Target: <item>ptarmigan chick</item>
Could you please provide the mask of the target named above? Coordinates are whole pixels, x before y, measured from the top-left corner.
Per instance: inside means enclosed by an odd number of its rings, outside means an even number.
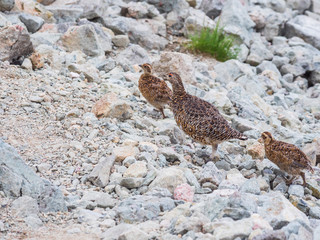
[[[165,82],[165,81],[152,75],[152,67],[150,64],[146,63],[142,65],[138,65],[143,69],[144,72],[140,77],[138,86],[140,91],[146,100],[157,109],[161,112],[161,113],[164,119],[165,117],[164,112],[163,110],[165,105],[168,104],[171,100],[172,92]]]
[[[217,148],[219,143],[231,139],[247,140],[247,137],[238,131],[232,128],[219,112],[217,108],[208,102],[189,94],[185,91],[184,86],[180,77],[177,73],[168,73],[164,78],[171,83],[173,91],[172,99],[170,104],[177,124],[184,132],[196,141],[206,145],[212,145],[212,159],[215,160],[220,159],[216,153]]]
[[[293,175],[291,179],[287,181],[287,184],[291,184],[294,179],[299,175],[303,178],[303,185],[306,186],[305,174],[302,170],[308,170],[314,172],[311,166],[311,162],[305,154],[297,147],[295,145],[280,141],[274,139],[270,132],[263,132],[261,136],[263,142],[264,142],[266,157],[277,165],[281,170],[286,172],[291,175]]]

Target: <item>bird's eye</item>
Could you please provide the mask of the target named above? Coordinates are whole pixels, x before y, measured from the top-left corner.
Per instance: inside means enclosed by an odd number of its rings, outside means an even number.
[[[170,73],[169,76],[170,77],[174,76]]]

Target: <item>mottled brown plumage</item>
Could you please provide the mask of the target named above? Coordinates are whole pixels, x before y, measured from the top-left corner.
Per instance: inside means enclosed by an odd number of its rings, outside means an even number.
[[[313,170],[311,166],[311,162],[305,154],[297,147],[295,145],[280,141],[275,140],[272,136],[270,132],[263,132],[261,136],[263,142],[264,142],[266,157],[273,162],[282,170],[293,176],[287,183],[291,184],[291,183],[299,174],[303,180],[303,184],[306,185],[305,174],[302,170],[310,170],[313,174]]]
[[[165,80],[169,81],[172,85],[173,91],[172,99],[170,104],[177,124],[184,132],[196,141],[206,145],[212,145],[212,158],[214,159],[218,158],[216,151],[219,143],[231,139],[247,140],[247,137],[238,131],[232,128],[219,112],[217,108],[211,104],[195,96],[188,94],[185,90],[180,76],[176,73],[170,73],[165,76]]]
[[[144,72],[140,77],[138,86],[140,91],[146,100],[152,105],[160,111],[163,117],[164,119],[165,117],[163,110],[164,106],[170,102],[171,100],[172,92],[165,82],[165,81],[152,75],[152,67],[150,64],[146,63],[142,65],[138,65],[143,69]]]

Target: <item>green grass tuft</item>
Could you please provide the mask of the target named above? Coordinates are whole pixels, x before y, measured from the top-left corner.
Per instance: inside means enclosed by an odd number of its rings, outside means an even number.
[[[230,59],[236,59],[240,50],[240,49],[234,47],[234,43],[235,37],[228,35],[223,32],[223,28],[219,28],[219,21],[218,21],[215,28],[211,29],[207,27],[203,27],[200,32],[193,35],[189,37],[191,41],[188,47],[194,50],[206,53],[208,53],[220,61],[226,61]]]

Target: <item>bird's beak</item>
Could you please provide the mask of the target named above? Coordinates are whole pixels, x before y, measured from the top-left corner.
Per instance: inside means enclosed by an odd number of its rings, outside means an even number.
[[[142,68],[142,65],[140,65],[138,66]]]
[[[263,140],[264,139],[260,138],[258,140],[259,143],[263,144]]]

